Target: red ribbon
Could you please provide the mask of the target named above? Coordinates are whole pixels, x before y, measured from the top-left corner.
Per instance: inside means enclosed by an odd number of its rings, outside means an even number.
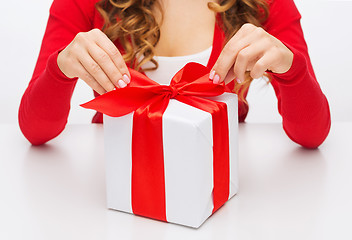
[[[112,117],[119,117],[135,111],[133,118],[132,145],[132,209],[134,214],[145,216],[160,220],[167,221],[166,216],[165,191],[162,126],[162,116],[168,105],[170,99],[172,98],[212,114],[213,128],[213,175],[214,183],[213,194],[214,212],[228,200],[229,192],[229,137],[228,128],[227,107],[225,103],[202,98],[221,95],[225,90],[224,85],[213,84],[209,79],[209,68],[197,63],[187,63],[173,78],[169,86],[160,85],[137,71],[129,69],[131,76],[131,82],[129,86],[108,92],[80,106],[96,110]]]

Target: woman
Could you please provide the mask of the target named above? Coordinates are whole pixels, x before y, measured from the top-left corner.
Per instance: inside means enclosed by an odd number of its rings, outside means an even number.
[[[244,121],[248,111],[248,106],[245,99],[251,79],[268,74],[278,99],[278,108],[283,120],[283,127],[289,137],[295,142],[307,148],[316,148],[325,140],[330,128],[330,115],[328,103],[317,82],[310,60],[300,24],[300,15],[292,0],[221,0],[210,3],[209,0],[179,1],[165,0],[54,0],[39,56],[32,79],[22,99],[19,111],[19,124],[24,135],[34,145],[42,144],[57,136],[65,127],[70,108],[70,101],[77,79],[82,79],[94,90],[96,96],[117,88],[128,87],[131,77],[127,67],[133,68],[162,83],[166,76],[171,76],[189,61],[196,61],[208,66],[210,70],[209,78],[215,85],[224,82],[240,96],[239,107],[239,121]],[[98,112],[93,119],[94,123],[102,123],[102,115]]]

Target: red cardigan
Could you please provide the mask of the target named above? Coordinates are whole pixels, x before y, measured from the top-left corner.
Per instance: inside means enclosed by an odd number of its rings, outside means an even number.
[[[78,32],[86,32],[94,28],[102,28],[103,20],[95,8],[95,4],[99,0],[54,0],[50,10],[50,14],[37,63],[31,80],[22,98],[19,110],[19,125],[25,137],[34,145],[42,144],[52,139],[61,133],[65,127],[70,109],[70,100],[78,78],[67,78],[60,70],[57,65],[58,52],[69,44]],[[295,142],[305,147],[316,148],[322,143],[328,134],[331,122],[328,102],[321,90],[315,76],[310,60],[300,24],[300,14],[292,0],[271,0],[270,7],[270,14],[268,19],[263,25],[263,29],[283,42],[294,54],[293,64],[289,71],[283,74],[273,74],[271,83],[278,99],[278,109],[283,119],[283,127],[288,136]],[[216,24],[213,42],[213,50],[208,64],[209,68],[213,66],[221,51],[224,41],[224,35],[221,29]],[[248,106],[239,101],[239,120],[244,121],[248,111]],[[96,114],[93,119],[94,123],[102,122],[101,114]],[[121,45],[115,41],[116,46],[122,51]]]

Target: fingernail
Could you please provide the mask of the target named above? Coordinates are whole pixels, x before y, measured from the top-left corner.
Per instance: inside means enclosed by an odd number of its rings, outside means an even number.
[[[220,77],[217,73],[214,77],[213,82],[215,84],[219,84],[220,78]]]
[[[126,87],[127,85],[121,78],[118,82],[119,87],[122,88]]]
[[[242,83],[242,81],[238,78],[236,78],[237,83]]]
[[[209,75],[209,79],[212,80],[213,80],[215,74],[215,70],[212,70]]]
[[[123,78],[127,85],[128,84],[130,83],[130,78],[125,74],[124,73]]]

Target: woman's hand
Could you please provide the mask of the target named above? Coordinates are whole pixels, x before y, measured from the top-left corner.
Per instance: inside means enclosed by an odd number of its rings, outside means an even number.
[[[84,81],[93,89],[100,94],[110,91],[117,87],[123,88],[129,83],[131,77],[127,67],[119,51],[106,35],[98,29],[94,29],[90,31],[78,33],[72,42],[63,50],[59,54],[57,60],[58,65],[61,71],[69,78],[78,77]]]
[[[242,26],[239,30],[228,42],[224,47],[218,59],[209,75],[214,84],[222,83],[224,80],[226,84],[236,78],[238,83],[242,83],[245,78],[245,72],[250,70],[250,76],[253,78],[258,78],[262,77],[265,71],[269,70],[275,73],[286,73],[290,68],[293,61],[293,53],[280,41],[261,28],[248,23]]]

